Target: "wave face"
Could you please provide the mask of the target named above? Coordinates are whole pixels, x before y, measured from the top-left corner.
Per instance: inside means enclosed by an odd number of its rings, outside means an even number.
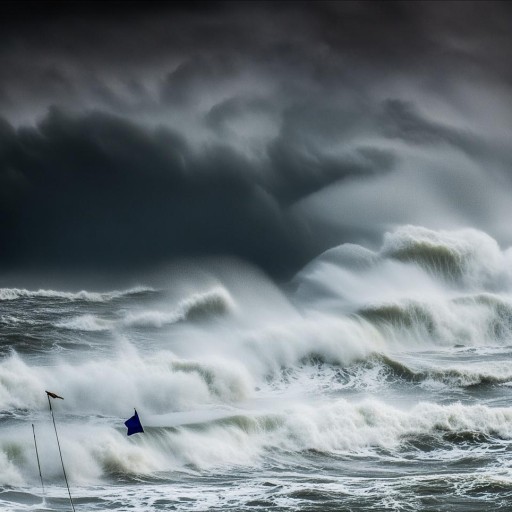
[[[0,289],[0,506],[14,510],[35,506],[40,492],[31,425],[35,426],[50,510],[65,496],[59,459],[45,389],[65,397],[52,402],[70,483],[85,510],[139,508],[142,500],[157,509],[183,510],[271,508],[328,510],[338,504],[341,491],[349,509],[362,510],[369,504],[383,511],[401,502],[408,511],[431,507],[419,496],[438,494],[434,510],[501,508],[512,492],[510,448],[512,444],[512,368],[512,251],[500,248],[490,236],[474,230],[436,231],[404,225],[385,235],[381,248],[374,250],[348,243],[331,249],[312,261],[282,289],[254,270],[231,262],[213,272],[200,269],[170,275],[149,286],[111,292]],[[136,407],[146,432],[127,438],[124,423]]]

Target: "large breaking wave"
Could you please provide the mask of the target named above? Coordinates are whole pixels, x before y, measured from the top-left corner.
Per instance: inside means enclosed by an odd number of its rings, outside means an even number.
[[[70,476],[75,483],[93,483],[104,477],[148,475],[168,471],[215,471],[226,466],[260,466],[268,462],[267,457],[272,454],[271,460],[280,457],[284,461],[302,453],[313,452],[342,456],[388,452],[398,456],[401,450],[406,455],[410,445],[421,443],[431,446],[449,446],[454,440],[493,439],[508,441],[512,440],[512,411],[508,408],[490,408],[485,406],[441,405],[421,403],[406,411],[372,400],[365,400],[357,404],[339,399],[334,401],[317,403],[292,403],[273,411],[248,411],[224,412],[224,416],[190,423],[171,426],[160,426],[158,417],[144,419],[156,425],[146,427],[146,434],[136,440],[127,439],[122,429],[99,424],[61,426],[60,431],[65,440],[64,451]],[[0,458],[9,461],[0,472],[1,485],[16,485],[25,480],[37,480],[37,469],[32,462],[33,446],[29,437],[19,431],[0,441]],[[46,477],[56,480],[62,477],[50,427],[41,423],[37,428],[41,443],[41,456]]]

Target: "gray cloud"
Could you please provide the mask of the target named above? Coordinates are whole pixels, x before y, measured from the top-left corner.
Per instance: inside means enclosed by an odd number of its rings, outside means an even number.
[[[384,127],[384,133],[388,136],[394,138],[399,138],[405,141],[415,144],[428,144],[432,145],[441,144],[446,144],[451,145],[471,155],[476,155],[481,154],[484,148],[479,139],[470,132],[447,126],[444,124],[431,121],[425,118],[416,110],[412,104],[397,99],[385,101],[382,118]]]

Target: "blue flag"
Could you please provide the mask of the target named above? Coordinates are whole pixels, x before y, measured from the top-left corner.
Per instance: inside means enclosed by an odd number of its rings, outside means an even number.
[[[138,415],[136,410],[135,409],[135,414],[125,422],[125,424],[128,429],[127,435],[129,436],[136,433],[143,433],[144,431],[139,419]]]

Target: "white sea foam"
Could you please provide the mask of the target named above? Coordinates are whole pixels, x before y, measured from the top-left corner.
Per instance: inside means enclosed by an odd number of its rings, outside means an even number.
[[[193,426],[184,425],[170,428],[163,425],[146,426],[146,433],[134,440],[126,438],[120,417],[117,430],[113,426],[88,424],[76,425],[61,424],[59,429],[69,474],[75,482],[83,483],[95,481],[106,474],[121,473],[137,475],[154,473],[158,471],[185,470],[191,467],[206,471],[221,467],[246,466],[253,467],[262,463],[268,452],[290,454],[313,450],[317,452],[344,454],[368,453],[376,448],[385,448],[392,451],[399,449],[410,438],[427,435],[442,439],[443,435],[471,433],[475,435],[498,436],[503,439],[512,439],[512,410],[508,408],[490,408],[485,406],[443,405],[420,403],[407,410],[399,409],[374,400],[353,403],[341,399],[329,402],[280,404],[274,411],[260,412],[240,412],[234,416]],[[0,449],[0,457],[8,457],[8,453],[18,453],[4,479],[15,478],[17,474],[28,473],[28,478],[36,479],[36,469],[26,467],[23,461],[32,448],[29,436],[21,436],[20,431],[4,429]],[[60,477],[57,457],[50,446],[51,428],[47,425],[38,431],[46,473],[51,479]]]

